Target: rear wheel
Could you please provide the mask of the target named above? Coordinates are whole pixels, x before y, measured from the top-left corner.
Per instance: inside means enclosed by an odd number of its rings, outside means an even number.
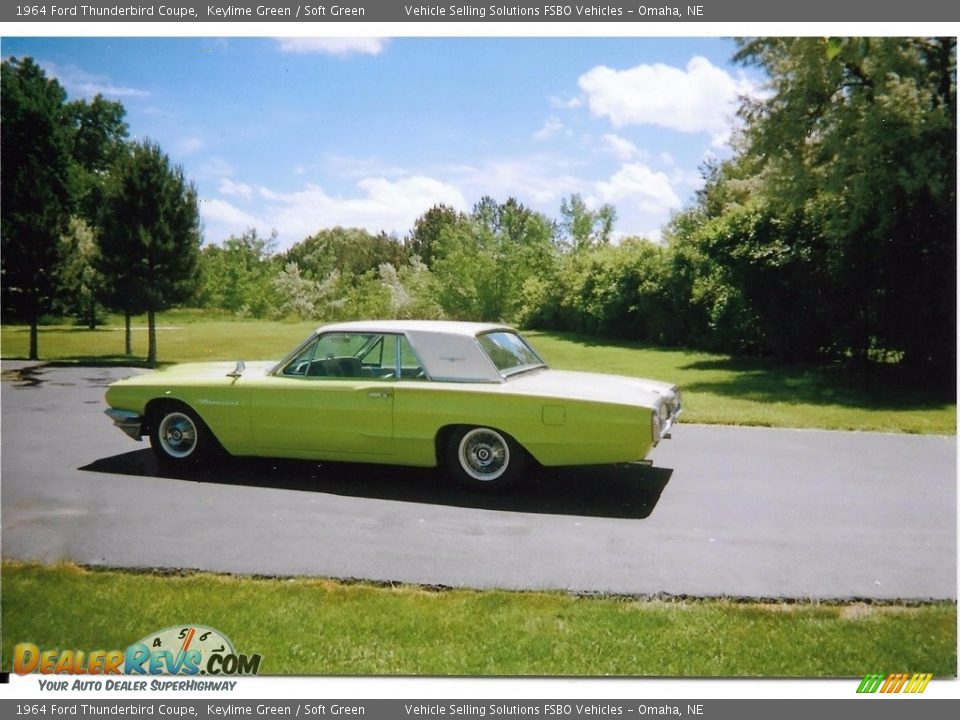
[[[451,432],[446,443],[444,463],[447,474],[456,482],[465,487],[482,490],[495,490],[510,486],[523,477],[527,459],[525,451],[509,436],[497,430],[486,427],[464,427]]]
[[[160,462],[170,466],[188,466],[196,464],[210,455],[216,443],[209,430],[200,418],[188,407],[178,404],[163,406],[153,413],[150,424],[150,438],[153,451]]]

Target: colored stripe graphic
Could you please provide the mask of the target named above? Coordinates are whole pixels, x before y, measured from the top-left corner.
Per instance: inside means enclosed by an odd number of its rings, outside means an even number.
[[[914,675],[904,692],[909,693],[922,693],[932,678],[931,672],[926,674],[920,673]]]
[[[907,673],[892,673],[885,677],[880,674],[866,674],[857,689],[857,693],[878,693],[892,694],[901,692],[914,694],[923,693],[933,676],[929,673],[915,673],[911,675]]]
[[[863,679],[860,685],[857,689],[856,693],[873,693],[877,691],[883,680],[883,676],[880,674],[868,674]]]
[[[906,673],[892,673],[887,678],[880,690],[881,693],[898,693],[907,679]]]

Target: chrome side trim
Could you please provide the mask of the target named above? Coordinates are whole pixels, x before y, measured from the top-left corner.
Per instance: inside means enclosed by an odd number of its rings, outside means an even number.
[[[105,412],[113,421],[116,427],[135,440],[140,441],[143,434],[142,425],[143,419],[140,415],[134,412],[108,408]]]

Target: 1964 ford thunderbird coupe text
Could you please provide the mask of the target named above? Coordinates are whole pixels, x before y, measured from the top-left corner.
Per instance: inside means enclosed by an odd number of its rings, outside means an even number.
[[[497,324],[419,321],[348,322],[321,327],[284,359],[278,362],[188,363],[112,383],[107,392],[108,416],[133,439],[148,435],[159,461],[173,465],[194,464],[221,447],[232,455],[351,461],[443,468],[451,478],[464,485],[483,488],[503,487],[521,478],[531,459],[545,466],[621,463],[641,460],[669,432],[681,411],[681,394],[677,386],[638,378],[550,369],[525,340],[511,328]]]

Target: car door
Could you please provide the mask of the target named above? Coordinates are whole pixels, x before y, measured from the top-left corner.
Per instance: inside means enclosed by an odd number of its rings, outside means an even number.
[[[284,367],[271,376],[252,395],[251,431],[258,449],[265,454],[291,455],[297,457],[377,456],[394,454],[394,389],[396,374],[396,337],[381,333],[328,333],[309,343]]]

